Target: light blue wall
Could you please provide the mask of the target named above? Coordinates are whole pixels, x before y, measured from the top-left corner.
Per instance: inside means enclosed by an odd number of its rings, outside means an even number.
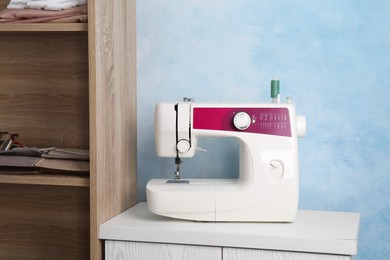
[[[361,212],[362,219],[360,231],[358,259],[387,259],[390,253],[390,98],[388,93],[390,69],[390,1],[384,0],[371,1],[333,0],[329,1],[215,0],[182,1],[176,0],[137,1],[138,131],[138,201],[145,201],[145,185],[150,178],[171,178],[174,167],[173,159],[161,159],[154,154],[153,119],[154,105],[160,101],[177,101],[184,97],[193,97],[198,101],[259,101],[268,102],[270,79],[276,75],[281,81],[282,96],[292,96],[297,106],[298,113],[307,116],[307,136],[299,140],[300,172],[300,208],[305,209]],[[194,159],[184,160],[183,173],[187,177],[223,177],[228,178],[236,176],[238,151],[234,142],[222,142],[211,138],[202,144],[210,152],[199,154]]]

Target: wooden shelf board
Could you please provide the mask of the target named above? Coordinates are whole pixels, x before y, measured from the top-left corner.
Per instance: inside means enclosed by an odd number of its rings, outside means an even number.
[[[0,32],[87,32],[88,30],[88,23],[37,23],[33,24],[0,24]]]
[[[8,173],[10,174],[2,173],[0,176],[0,183],[17,184],[43,185],[64,186],[85,187],[89,187],[90,184],[88,176],[72,176],[66,175],[32,174],[16,174]]]

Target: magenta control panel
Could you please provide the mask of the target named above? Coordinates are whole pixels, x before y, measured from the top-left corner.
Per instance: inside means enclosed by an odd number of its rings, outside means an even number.
[[[208,130],[230,131],[234,131],[281,136],[292,137],[289,112],[288,108],[265,108],[231,107],[195,107],[193,110],[193,129]]]

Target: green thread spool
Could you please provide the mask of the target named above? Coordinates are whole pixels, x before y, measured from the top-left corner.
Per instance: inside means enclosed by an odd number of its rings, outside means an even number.
[[[273,79],[275,80],[271,80],[271,98],[275,99],[279,97],[278,96],[280,92],[279,87],[280,83],[279,80]]]

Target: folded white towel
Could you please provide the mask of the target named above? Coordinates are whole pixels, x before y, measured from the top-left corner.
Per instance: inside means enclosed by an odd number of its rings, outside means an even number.
[[[55,10],[63,10],[72,8],[80,5],[84,5],[87,4],[87,0],[27,0],[27,4],[28,8],[34,9]]]
[[[30,0],[11,0],[7,6],[8,9],[23,9],[28,8],[27,3]]]
[[[28,0],[27,4],[28,8],[35,9],[43,9],[45,5],[46,0]]]
[[[77,6],[78,5],[78,1],[76,0],[56,0],[54,1],[46,0],[44,9],[47,10],[60,10],[72,8]]]

